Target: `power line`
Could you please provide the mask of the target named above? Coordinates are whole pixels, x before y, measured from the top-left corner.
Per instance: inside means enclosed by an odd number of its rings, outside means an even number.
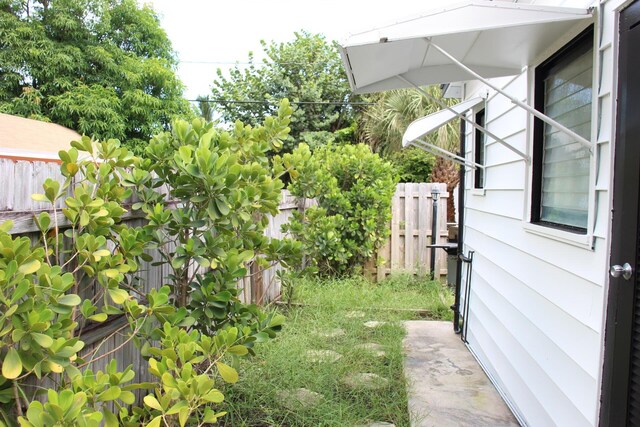
[[[213,99],[190,99],[189,102],[201,102],[225,104],[256,104],[279,105],[279,101],[255,100],[235,100]],[[374,103],[366,102],[361,102],[353,101],[355,102],[343,101],[290,101],[290,104],[303,105],[341,105],[364,106],[374,105]]]
[[[275,65],[279,66],[288,65],[298,65],[300,66],[313,65],[326,62],[322,61],[304,62],[277,62],[269,61],[265,59],[253,62],[239,61],[202,61],[182,60],[178,60],[179,65],[180,64],[211,65],[241,65],[248,66],[252,65],[260,67],[265,65],[265,63],[268,65]]]

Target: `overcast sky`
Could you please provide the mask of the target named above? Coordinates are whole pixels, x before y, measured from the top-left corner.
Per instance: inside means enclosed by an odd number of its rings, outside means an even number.
[[[284,42],[292,39],[294,31],[303,29],[313,33],[322,33],[330,40],[342,40],[350,33],[366,29],[404,17],[433,9],[451,0],[291,0],[150,0],[154,8],[161,15],[162,25],[167,32],[180,59],[179,75],[186,87],[185,97],[192,99],[199,95],[207,95],[217,68],[228,69],[236,62],[246,62],[248,52],[253,50],[258,59],[261,51],[259,40]]]

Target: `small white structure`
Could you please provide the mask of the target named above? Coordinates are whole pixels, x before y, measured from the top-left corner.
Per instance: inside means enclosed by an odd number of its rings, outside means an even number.
[[[526,1],[510,2],[475,0],[446,7],[351,36],[342,46],[342,55],[353,91],[360,93],[431,84],[462,83],[462,103],[411,124],[404,141],[460,162],[463,172],[461,207],[461,253],[459,323],[463,338],[523,425],[540,426],[603,426],[640,425],[640,294],[637,271],[640,242],[640,77],[640,0],[562,1]],[[421,138],[455,117],[463,117],[463,153],[444,153]]]

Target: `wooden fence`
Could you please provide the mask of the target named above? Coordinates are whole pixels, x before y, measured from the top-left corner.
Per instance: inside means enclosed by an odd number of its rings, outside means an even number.
[[[378,253],[386,261],[377,268],[376,275],[380,280],[392,271],[403,270],[419,273],[427,273],[430,251],[425,246],[430,243],[431,214],[432,210],[431,189],[435,185],[442,191],[439,212],[438,242],[443,242],[446,235],[446,199],[448,195],[443,184],[399,184],[393,200],[393,216],[389,241]],[[41,238],[33,218],[43,211],[51,212],[50,205],[32,200],[31,194],[43,192],[42,184],[47,177],[63,182],[58,163],[52,162],[18,161],[0,158],[0,223],[9,220],[15,221],[12,233],[27,236],[35,243]],[[148,379],[148,365],[132,342],[127,342],[128,334],[120,332],[126,325],[125,317],[111,316],[108,321],[97,325],[89,325],[83,330],[82,337],[86,344],[83,355],[99,348],[97,355],[117,350],[107,358],[99,360],[92,364],[93,371],[103,370],[111,359],[117,359],[119,369],[123,369],[132,364],[142,382]],[[242,288],[241,299],[245,302],[265,303],[276,299],[280,294],[280,285],[276,278],[276,271],[282,267],[276,266],[257,274],[253,274],[239,281]],[[140,291],[144,293],[168,283],[169,269],[168,265],[155,265],[143,262],[138,272]],[[284,192],[279,214],[272,217],[265,234],[277,238],[282,237],[281,226],[288,221],[293,211],[299,208],[298,201],[288,193]],[[123,216],[123,222],[133,227],[142,225],[143,221],[139,214],[129,212]],[[446,274],[444,250],[437,250],[437,275]],[[81,298],[92,297],[97,290],[89,287],[81,292]],[[60,227],[64,228],[66,220],[60,213],[58,217]],[[148,253],[155,259],[160,259],[159,252],[152,250]],[[305,207],[312,205],[314,201],[305,201]],[[63,207],[62,199],[56,207]],[[40,381],[39,386],[47,386]]]
[[[369,263],[367,270],[374,271],[378,281],[383,279],[392,272],[404,271],[413,274],[427,274],[431,271],[430,260],[432,249],[426,246],[431,244],[433,209],[432,189],[437,188],[439,192],[436,244],[442,244],[447,242],[448,235],[447,224],[447,202],[449,195],[446,191],[446,184],[436,183],[400,183],[397,187],[392,203],[391,234],[386,243],[378,250],[378,259],[376,263]],[[446,265],[446,252],[442,249],[435,249],[436,259],[435,277],[439,278],[447,274]]]

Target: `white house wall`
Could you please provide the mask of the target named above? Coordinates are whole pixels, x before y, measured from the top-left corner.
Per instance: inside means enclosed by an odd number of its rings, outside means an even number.
[[[531,168],[523,159],[498,143],[488,140],[486,151],[485,189],[473,189],[474,177],[471,169],[466,173],[464,252],[474,251],[469,300],[468,335],[469,346],[502,392],[521,421],[530,426],[596,426],[598,421],[601,380],[603,332],[608,266],[611,198],[609,191],[611,180],[613,118],[614,57],[618,1],[602,2],[602,26],[596,16],[596,34],[601,33],[593,71],[597,78],[597,101],[593,104],[598,118],[592,133],[597,142],[593,162],[592,209],[589,244],[564,238],[563,234],[528,224]],[[490,90],[485,112],[487,128],[518,149],[531,154],[532,124],[525,111]],[[531,74],[526,72],[519,76],[494,80],[509,93],[524,101],[531,99]],[[470,98],[487,92],[487,88],[477,82],[467,82],[464,97]],[[473,160],[475,130],[467,125],[466,158]],[[589,6],[584,1],[534,2],[560,6]],[[574,33],[549,48],[550,55],[581,31],[578,27]]]

